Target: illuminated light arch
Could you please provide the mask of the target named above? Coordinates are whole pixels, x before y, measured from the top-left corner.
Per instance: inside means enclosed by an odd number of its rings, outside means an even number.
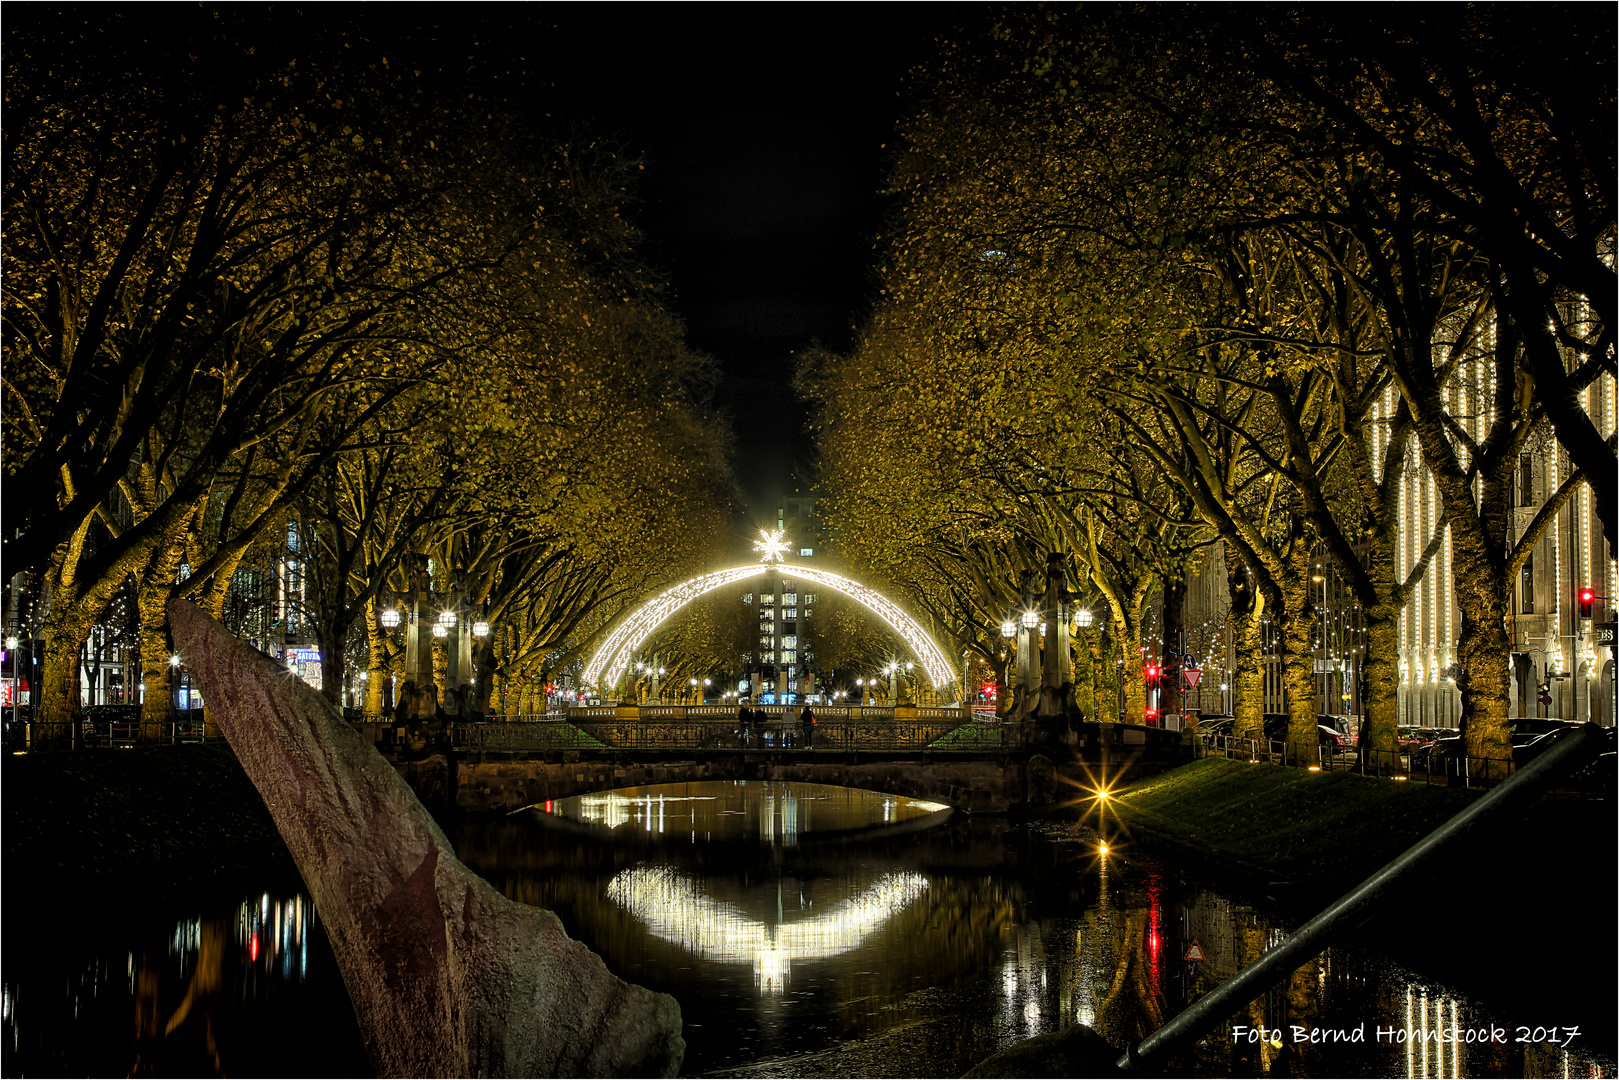
[[[776,570],[783,576],[831,588],[863,604],[886,622],[916,655],[935,688],[952,683],[956,677],[949,660],[925,629],[905,612],[881,594],[853,580],[823,570],[784,563],[769,565],[760,563],[722,569],[683,582],[654,597],[616,627],[592,657],[583,673],[584,684],[603,690],[617,686],[627,670],[632,656],[659,625],[692,601],[709,592]]]

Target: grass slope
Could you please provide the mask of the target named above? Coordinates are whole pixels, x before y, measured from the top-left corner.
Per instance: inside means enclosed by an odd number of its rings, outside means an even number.
[[[70,887],[103,884],[139,886],[215,875],[290,857],[261,799],[227,744],[220,742],[201,745],[40,753],[6,757],[2,771],[5,870],[28,875],[22,879]]]
[[[1138,826],[1204,852],[1306,886],[1335,890],[1360,881],[1481,795],[1477,790],[1436,788],[1338,772],[1310,772],[1303,769],[1208,758],[1145,779],[1120,792],[1114,807],[1127,825]]]

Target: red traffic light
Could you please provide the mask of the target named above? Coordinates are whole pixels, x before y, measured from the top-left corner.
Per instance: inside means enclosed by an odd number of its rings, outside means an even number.
[[[1589,587],[1582,587],[1577,592],[1577,597],[1579,617],[1583,619],[1589,619],[1593,617],[1593,612],[1595,596],[1594,590]]]

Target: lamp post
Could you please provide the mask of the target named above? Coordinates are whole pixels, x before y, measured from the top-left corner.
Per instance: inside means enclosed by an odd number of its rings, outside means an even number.
[[[21,716],[18,687],[19,683],[19,666],[20,660],[17,654],[20,642],[16,634],[6,636],[6,648],[12,662],[11,689],[9,697],[9,702],[13,710],[13,717]]]
[[[1013,659],[1008,655],[1013,647],[1011,643],[1017,634],[1017,623],[1010,618],[1002,622],[1000,630],[1006,645],[1002,658],[1007,661],[1002,670],[1002,682],[1000,699],[997,703],[997,714],[1003,717],[1010,713],[1015,700],[1011,685],[1012,680],[1008,676],[1008,670],[1013,668]]]
[[[656,653],[650,662],[636,662],[636,670],[649,676],[651,683],[650,697],[645,704],[657,706],[662,704],[660,693],[660,677],[666,673],[664,668],[659,666]]]
[[[1032,668],[1033,660],[1033,638],[1040,622],[1040,611],[1032,608],[1022,611],[1017,641],[1017,688],[1016,709],[1021,719],[1033,714],[1033,703],[1031,699],[1036,697]]]
[[[1088,607],[1082,607],[1074,610],[1074,624],[1080,632],[1081,641],[1085,644],[1086,653],[1094,658],[1089,667],[1090,675],[1089,679],[1090,715],[1093,720],[1099,719],[1096,697],[1096,679],[1098,674],[1095,669],[1094,656],[1090,651],[1088,632],[1095,622],[1095,617]]]

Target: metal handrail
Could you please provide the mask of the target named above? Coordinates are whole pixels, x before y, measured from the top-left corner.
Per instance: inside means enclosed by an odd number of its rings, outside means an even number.
[[[607,709],[573,710],[567,721],[455,723],[450,730],[452,745],[465,750],[588,749],[680,751],[723,750],[869,751],[873,750],[978,752],[1021,746],[1023,726],[1013,723],[989,723],[962,719],[959,710],[939,719],[894,720],[882,717],[844,720],[818,720],[809,735],[797,720],[771,720],[741,725],[729,709],[722,713],[723,718],[617,720]]]
[[[1587,723],[1558,738],[1556,743],[1509,778],[1445,822],[1251,964],[1167,1022],[1148,1037],[1128,1047],[1115,1063],[1121,1071],[1151,1070],[1155,1063],[1186,1047],[1330,945],[1337,936],[1359,925],[1375,906],[1433,860],[1450,853],[1480,829],[1521,812],[1525,805],[1564,775],[1595,759],[1603,747],[1597,726]]]

